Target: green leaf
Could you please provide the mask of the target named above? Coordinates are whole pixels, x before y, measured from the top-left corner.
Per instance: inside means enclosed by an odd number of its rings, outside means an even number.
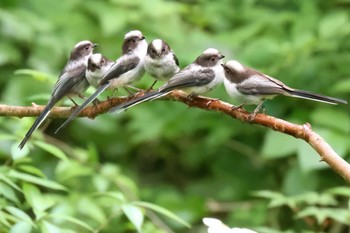
[[[79,211],[85,215],[90,217],[101,224],[105,222],[107,218],[101,207],[95,202],[95,200],[88,198],[83,198],[79,201],[78,205]]]
[[[302,218],[306,217],[311,216],[316,218],[318,224],[322,224],[323,222],[326,218],[327,217],[323,210],[320,208],[312,206],[313,207],[308,207],[302,210],[298,213],[297,212],[296,218]]]
[[[341,186],[343,187],[338,187],[332,188],[327,190],[326,192],[331,194],[336,195],[348,197],[350,197],[350,189],[349,187]]]
[[[332,87],[332,91],[336,93],[342,93],[346,94],[350,92],[350,79],[348,78],[341,81],[339,81]]]
[[[0,193],[6,198],[16,203],[16,204],[20,204],[20,202],[16,195],[16,194],[13,188],[7,184],[2,182],[0,182]]]
[[[18,222],[11,227],[10,233],[31,233],[32,231],[32,226],[26,222],[25,221],[21,221],[19,222]]]
[[[22,192],[22,189],[13,182],[7,177],[1,173],[0,174],[0,180],[4,181],[6,183],[15,189],[20,192]]]
[[[24,171],[26,173],[31,173],[33,175],[40,177],[45,177],[44,173],[39,169],[38,168],[31,165],[23,164],[18,166],[18,170]]]
[[[73,223],[86,229],[92,232],[95,230],[90,226],[84,222],[76,218],[70,217],[71,216],[66,216],[54,214],[50,214],[50,217],[54,219],[61,219],[66,221],[69,222]]]
[[[312,122],[323,126],[327,126],[345,133],[349,133],[350,131],[350,117],[347,113],[340,109],[326,108],[317,108],[316,110],[312,111],[311,116]]]
[[[325,209],[327,216],[331,219],[337,220],[336,221],[345,224],[343,225],[348,225],[350,222],[350,213],[349,209],[331,208],[327,208]]]
[[[322,208],[311,206],[313,207],[308,207],[301,211],[295,216],[298,218],[302,218],[306,217],[311,216],[316,218],[318,224],[320,225],[324,224],[327,219],[329,218],[345,224],[348,224],[350,220],[350,213],[347,209],[331,208]]]
[[[32,77],[37,80],[44,82],[45,81],[49,81],[55,80],[55,77],[52,75],[51,74],[42,72],[37,70],[27,69],[20,69],[13,72],[17,75],[27,75]]]
[[[9,172],[9,176],[13,178],[14,178],[31,183],[43,186],[44,187],[53,189],[57,190],[61,190],[66,191],[67,189],[63,186],[55,182],[45,179],[37,177],[27,174],[18,172],[14,170],[12,170]]]
[[[34,224],[32,220],[25,212],[21,210],[16,207],[10,206],[8,206],[4,208],[6,210],[15,217],[18,218],[18,219],[28,223],[32,225],[33,227],[34,225]]]
[[[42,217],[47,215],[48,214],[44,212],[52,206],[56,203],[56,200],[50,196],[43,196],[37,187],[33,185],[28,183],[24,183],[23,186],[23,192],[27,202],[32,206],[35,215],[37,220],[42,218]]]
[[[325,16],[320,22],[319,29],[320,36],[324,38],[336,38],[343,33],[344,33],[344,28],[348,28],[349,26],[348,21],[348,16],[346,12],[342,12],[336,11],[338,12],[335,12]]]
[[[309,191],[315,190],[318,185],[319,180],[315,173],[309,172],[308,173],[302,172],[301,168],[298,166],[291,166],[287,172],[286,170],[286,175],[282,178],[284,178],[283,185],[283,192],[287,195],[297,195],[304,192]]]
[[[50,153],[60,159],[66,162],[69,162],[69,160],[63,151],[57,147],[42,141],[36,141],[33,143],[42,149]]]
[[[265,158],[272,159],[286,157],[291,155],[296,152],[298,141],[294,138],[288,135],[282,134],[282,133],[270,130],[266,134],[262,150],[262,154]]]
[[[120,202],[120,203],[124,203],[126,200],[124,195],[120,192],[101,192],[94,194],[97,196],[105,197],[103,196],[107,197],[112,198]]]
[[[145,208],[152,210],[161,214],[183,225],[189,228],[192,226],[190,224],[174,214],[170,211],[162,207],[151,203],[145,202],[135,201],[137,202],[132,202],[132,204]]]
[[[10,224],[10,223],[6,217],[6,215],[9,215],[2,210],[0,210],[0,223],[9,228],[10,228],[12,224]],[[13,220],[16,221],[16,219]]]
[[[141,232],[142,224],[143,224],[144,216],[141,210],[141,209],[134,205],[130,204],[123,204],[122,207],[122,209],[124,213],[127,217],[133,224],[138,231],[139,232]]]
[[[57,226],[47,221],[42,221],[41,224],[41,232],[44,233],[62,233],[61,229]]]

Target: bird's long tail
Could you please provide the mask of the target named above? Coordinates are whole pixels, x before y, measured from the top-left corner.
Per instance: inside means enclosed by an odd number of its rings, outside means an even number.
[[[345,100],[337,98],[327,96],[310,92],[309,91],[293,89],[294,90],[286,90],[288,94],[294,97],[312,100],[330,104],[346,104],[349,103]]]
[[[103,91],[107,89],[110,84],[111,83],[107,82],[101,86],[82,104],[76,109],[74,111],[69,117],[55,132],[56,133],[61,129],[63,128],[75,118],[85,107],[96,99]]]
[[[32,134],[37,128],[41,126],[41,125],[47,117],[49,114],[52,108],[55,104],[56,102],[51,100],[46,106],[39,116],[35,121],[31,127],[26,134],[24,138],[21,142],[18,147],[21,149],[23,148],[28,140]]]
[[[155,99],[161,98],[161,97],[166,95],[170,92],[165,92],[153,91],[155,92],[150,92],[145,94],[145,95],[139,97],[131,100],[125,103],[119,105],[109,110],[109,112],[113,112],[117,111],[117,113],[119,113],[128,109],[136,105],[140,104],[144,102],[151,101]]]

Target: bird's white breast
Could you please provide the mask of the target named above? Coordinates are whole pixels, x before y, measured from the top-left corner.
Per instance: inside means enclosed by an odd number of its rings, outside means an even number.
[[[163,81],[167,80],[172,77],[173,74],[179,71],[179,67],[176,64],[172,53],[169,53],[165,56],[161,57],[158,59],[153,59],[148,55],[146,55],[144,63],[145,69],[149,74],[157,80],[163,80]]]

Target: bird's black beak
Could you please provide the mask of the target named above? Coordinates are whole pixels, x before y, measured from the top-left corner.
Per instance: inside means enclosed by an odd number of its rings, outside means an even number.
[[[140,39],[143,40],[147,37],[144,36],[141,36]]]
[[[221,64],[221,65],[224,69],[226,67],[225,64]]]
[[[221,59],[225,58],[225,56],[221,54],[219,56],[220,60]]]
[[[99,45],[95,43],[94,45],[93,43],[93,48],[95,48]]]

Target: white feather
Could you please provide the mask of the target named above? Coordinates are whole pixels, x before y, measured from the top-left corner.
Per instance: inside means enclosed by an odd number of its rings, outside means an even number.
[[[158,53],[160,53],[162,49],[162,45],[163,43],[161,39],[156,39],[152,41],[153,46]]]
[[[225,65],[229,68],[233,70],[235,70],[239,72],[243,72],[245,71],[245,67],[242,64],[235,60],[231,60],[227,62],[226,63]]]

